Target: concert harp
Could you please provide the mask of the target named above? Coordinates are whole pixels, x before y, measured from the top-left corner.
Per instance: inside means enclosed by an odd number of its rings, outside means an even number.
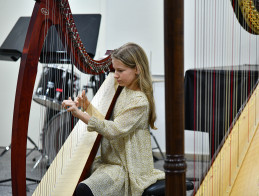
[[[26,195],[26,148],[29,117],[32,97],[37,71],[38,64],[40,57],[46,34],[51,27],[55,27],[61,40],[62,40],[64,46],[66,46],[67,52],[71,58],[72,62],[81,72],[91,74],[98,74],[113,70],[110,56],[100,60],[94,60],[88,55],[84,46],[83,45],[79,35],[67,0],[42,0],[40,1],[36,1],[30,21],[28,29],[22,54],[20,67],[17,84],[13,117],[12,140],[11,168],[12,178],[12,187],[13,195]]]
[[[12,169],[13,191],[13,195],[26,195],[26,187],[25,164],[27,132],[30,108],[31,98],[36,75],[39,56],[44,40],[43,29],[55,25],[63,40],[69,39],[70,49],[75,59],[75,64],[81,71],[93,74],[107,70],[111,67],[111,63],[110,56],[100,61],[94,61],[85,54],[75,27],[69,7],[68,2],[64,0],[47,2],[46,0],[41,2],[36,1],[23,53],[17,86],[14,111],[12,141]],[[184,195],[186,191],[185,188],[185,176],[186,166],[184,156],[184,116],[183,112],[184,108],[183,103],[184,76],[183,69],[183,9],[184,5],[182,0],[173,1],[164,0],[165,16],[165,60],[166,114],[166,158],[164,167],[166,172],[166,191],[168,195]],[[238,183],[236,187],[244,187],[252,191],[251,195],[257,191],[244,184],[246,182],[256,189],[256,183],[258,179],[257,173],[251,170],[248,172],[242,172],[247,162],[257,163],[257,159],[249,160],[248,158],[252,148],[256,151],[257,136],[258,98],[257,88],[251,88],[251,91],[245,100],[242,105],[242,110],[245,114],[238,113],[238,118],[232,115],[232,120],[231,124],[227,126],[225,135],[223,141],[229,147],[224,150],[227,158],[219,159],[219,165],[212,165],[217,163],[217,155],[213,155],[213,159],[209,159],[209,167],[202,175],[195,190],[196,195],[213,195],[222,193],[223,187],[227,187],[227,191],[223,194],[230,194],[234,186],[229,186],[240,181],[242,185]],[[217,14],[212,10],[220,10],[227,11],[228,15],[232,16],[227,26],[222,29],[214,28],[210,32],[222,33],[228,27],[232,27],[232,20],[237,20],[246,30],[248,35],[246,40],[250,43],[256,43],[256,37],[258,25],[258,20],[257,1],[240,0],[230,1],[211,1],[197,0],[194,7],[202,9],[201,14],[193,17],[194,20],[206,24],[210,23],[216,25],[220,18],[222,22],[226,21],[226,15]],[[243,34],[243,29],[238,31],[229,31],[232,33],[229,37],[225,36],[224,39],[215,38],[212,42],[203,42],[201,38],[205,37],[204,28],[200,29],[196,28],[195,33],[196,46],[195,44],[196,59],[194,63],[197,68],[195,71],[195,78],[199,73],[199,68],[203,68],[206,63],[219,56],[219,51],[224,52],[223,59],[228,61],[218,66],[218,62],[210,65],[212,81],[216,78],[216,72],[214,68],[227,64],[236,65],[237,61],[233,62],[226,57],[237,53],[236,48],[241,50],[239,45],[234,45],[233,38],[237,39],[237,33],[242,32]],[[248,128],[244,130],[247,134],[245,145],[238,142],[232,142],[235,137],[240,138],[245,137],[237,133],[241,131],[238,125],[235,133],[234,124],[240,125],[244,118],[249,124],[241,125]],[[216,50],[211,50],[211,55],[209,59],[207,52],[209,47],[202,50],[198,47],[207,43],[211,43],[211,49],[219,43],[225,43],[223,42],[230,39],[230,52],[225,46]],[[213,178],[227,173],[221,173],[215,175],[219,168],[223,159],[225,164],[230,166],[225,168],[228,175],[224,181],[220,178]],[[228,73],[230,84],[233,84],[228,89],[234,89],[234,73],[231,67]],[[234,152],[233,148],[238,149],[243,146],[246,153],[241,155]],[[241,64],[251,64],[245,57]],[[235,171],[237,175],[247,176],[245,177],[236,177],[238,176],[230,173]],[[220,150],[214,149],[213,154],[219,154]],[[253,168],[257,170],[256,164],[245,168]],[[54,8],[55,14],[50,11],[49,8]],[[212,19],[208,20],[211,15],[216,16]],[[239,19],[241,14],[243,15],[243,20]],[[197,97],[195,97],[195,102],[199,102]],[[199,130],[193,126],[193,130]],[[225,149],[222,145],[219,149]],[[206,62],[202,60],[205,56]],[[233,26],[237,26],[235,21]],[[249,73],[245,76],[249,78]],[[196,80],[196,85],[200,83]],[[212,88],[215,83],[211,83]],[[200,185],[205,181],[205,185]],[[221,188],[216,188],[219,184]],[[43,21],[49,21],[44,24]],[[235,189],[240,193],[242,191]],[[244,156],[243,160],[239,159]],[[253,122],[253,126],[249,123]],[[210,171],[213,171],[212,176]]]
[[[258,152],[258,116],[259,112],[258,103],[258,73],[259,69],[257,60],[258,56],[257,48],[258,42],[259,15],[257,1],[249,0],[229,1],[195,1],[193,5],[195,10],[193,20],[196,25],[194,27],[194,69],[186,71],[186,76],[191,76],[192,80],[190,91],[193,90],[191,98],[187,94],[186,99],[190,98],[193,107],[186,108],[185,120],[188,121],[188,115],[192,114],[191,126],[188,128],[194,130],[194,133],[205,132],[209,134],[209,145],[210,153],[208,157],[204,158],[204,155],[199,156],[195,154],[195,149],[202,140],[195,140],[194,153],[194,163],[193,174],[196,187],[191,195],[256,195],[259,193],[258,184],[258,160],[256,155]]]

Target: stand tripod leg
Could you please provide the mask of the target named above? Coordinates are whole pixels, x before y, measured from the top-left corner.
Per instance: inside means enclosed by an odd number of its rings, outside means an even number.
[[[32,171],[36,168],[41,161],[43,157],[43,156],[42,154],[34,165],[32,169],[30,170]]]
[[[9,149],[10,151],[11,145],[10,143],[10,145],[5,147],[5,149],[0,155],[1,158]]]
[[[34,148],[30,150],[31,151],[27,153],[26,156],[26,157],[31,154],[34,150],[38,150],[37,151],[41,152],[35,142],[28,136],[27,135],[27,139],[34,145]],[[0,158],[1,157],[7,152],[11,149],[11,143],[9,146],[5,147],[4,151],[0,154]],[[38,183],[40,180],[33,179],[29,178],[26,178],[26,180],[31,181]],[[0,180],[0,183],[3,183],[11,181],[12,180],[11,178],[9,179]],[[36,164],[40,163],[39,162],[39,160],[38,160],[34,167],[33,169],[37,166]],[[28,187],[27,186],[26,184],[26,190],[29,191]],[[41,156],[42,158],[42,155]]]
[[[26,178],[26,181],[31,181],[37,183],[39,183],[41,181],[39,180],[28,178]],[[12,179],[10,178],[8,179],[2,180],[1,179],[0,184],[3,183],[12,181]],[[26,184],[26,192],[30,192],[30,190],[28,186]]]
[[[26,157],[30,154],[35,150],[39,151],[40,152],[39,148],[38,147],[34,141],[28,136],[27,135],[27,139],[34,145],[34,148],[30,150],[30,152],[26,154]],[[5,147],[5,150],[0,154],[0,158],[1,157],[7,152],[11,149],[11,143],[10,145]]]
[[[27,138],[34,146],[38,151],[38,147],[34,141],[28,136],[27,135]]]
[[[27,153],[26,157],[27,156],[33,152],[35,150],[39,151],[40,153],[40,151],[38,147],[34,141],[28,136],[27,135],[27,139],[34,145],[34,148],[29,151],[31,152]]]
[[[163,159],[165,159],[164,156],[164,154],[163,154],[161,149],[155,137],[151,131],[150,132],[150,133],[153,138],[155,142],[157,147],[152,149],[159,149],[159,151]],[[160,160],[158,158],[154,157],[155,161]]]
[[[10,179],[1,180],[0,183],[3,183],[11,181],[11,177]]]

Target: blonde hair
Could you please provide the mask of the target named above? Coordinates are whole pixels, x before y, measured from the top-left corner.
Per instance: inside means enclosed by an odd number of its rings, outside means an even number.
[[[139,76],[137,77],[137,81],[136,81],[140,89],[146,96],[148,100],[150,108],[149,119],[149,124],[152,129],[157,129],[154,124],[156,120],[156,116],[155,105],[153,94],[153,89],[151,76],[149,68],[149,64],[148,59],[144,50],[138,45],[134,43],[128,43],[113,51],[112,55],[111,56],[116,59],[119,60],[127,66],[131,68],[135,68],[136,67],[139,72]]]

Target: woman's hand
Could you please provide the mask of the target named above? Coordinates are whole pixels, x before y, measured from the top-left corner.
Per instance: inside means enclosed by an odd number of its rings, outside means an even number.
[[[82,109],[82,111],[86,111],[88,106],[89,106],[90,103],[86,95],[85,94],[85,90],[83,90],[82,93],[82,95],[77,97],[76,102],[75,102],[77,106],[77,107],[81,107]]]
[[[72,113],[73,116],[80,119],[87,124],[88,124],[88,122],[91,117],[88,113],[85,113],[78,109],[78,103],[77,101],[73,101],[71,98],[70,96],[68,100],[64,100],[62,103],[62,107],[64,107],[67,111]]]
[[[70,96],[68,100],[64,100],[62,103],[62,107],[64,107],[67,111],[72,113],[72,115],[78,118],[80,114],[81,111],[78,109],[77,104],[76,102],[71,99],[71,98]]]

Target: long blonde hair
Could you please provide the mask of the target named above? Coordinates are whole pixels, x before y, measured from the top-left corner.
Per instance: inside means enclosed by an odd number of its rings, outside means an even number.
[[[112,56],[112,58],[118,59],[119,60],[127,66],[131,68],[135,68],[136,66],[139,73],[139,77],[138,75],[136,83],[137,82],[140,89],[146,96],[148,100],[150,107],[149,120],[149,124],[152,129],[157,129],[154,124],[156,120],[155,101],[154,103],[153,89],[151,76],[149,68],[149,64],[148,59],[144,50],[138,45],[134,43],[128,43],[113,51]]]

